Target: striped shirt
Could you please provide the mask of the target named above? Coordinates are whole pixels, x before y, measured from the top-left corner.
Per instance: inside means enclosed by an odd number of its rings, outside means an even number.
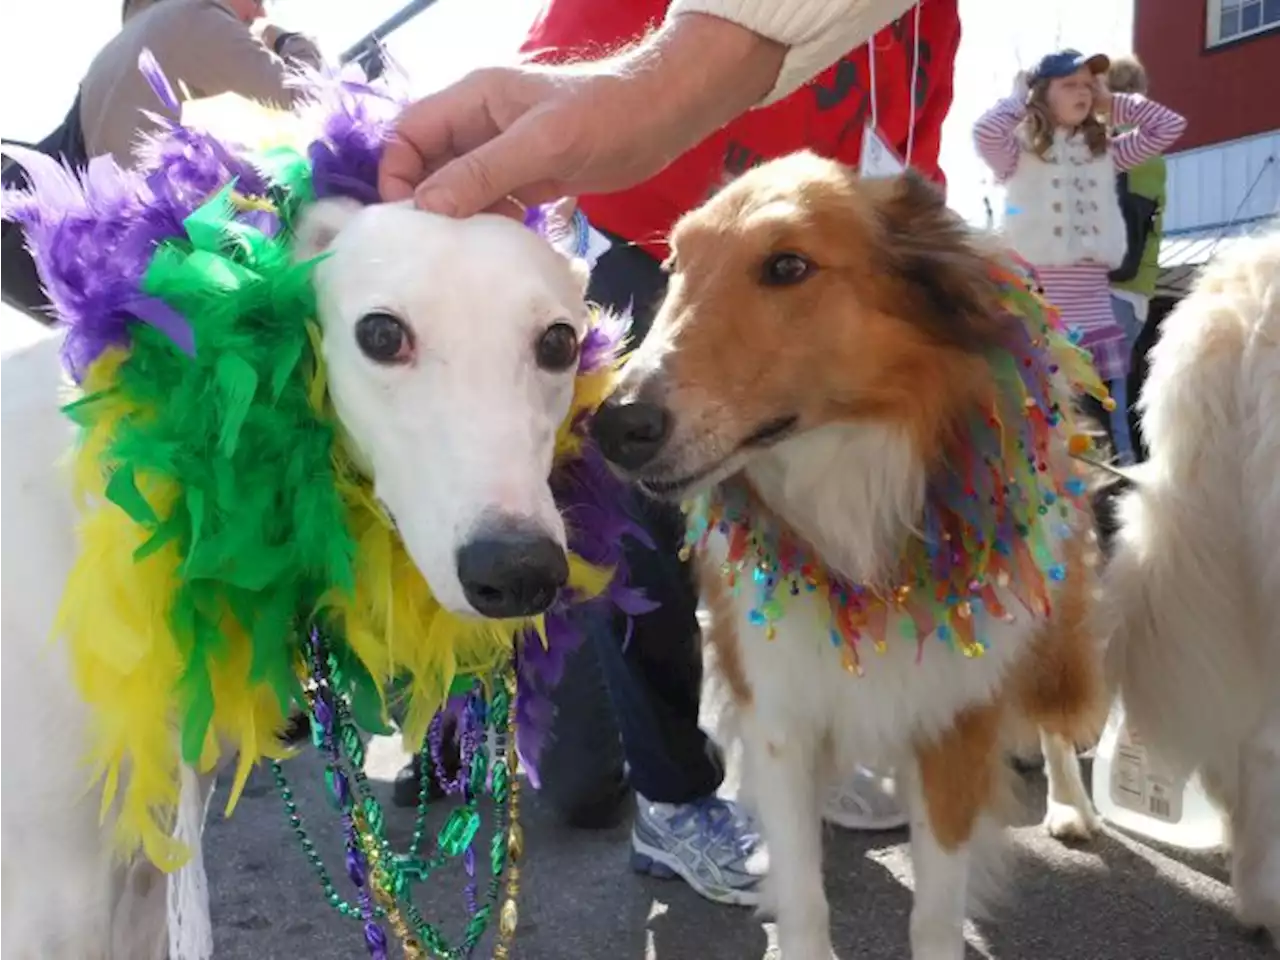
[[[1099,376],[1106,382],[1126,376],[1128,365],[1125,332],[1112,313],[1107,265],[1087,260],[1070,266],[1050,267],[1035,265],[1047,299],[1059,309],[1066,325],[1080,334],[1080,344],[1091,351]],[[1132,128],[1109,139],[1110,154],[1118,172],[1128,170],[1163,152],[1178,139],[1187,125],[1183,116],[1141,95],[1113,94],[1111,123]],[[1013,176],[1024,148],[1018,138],[1018,127],[1025,115],[1025,102],[1016,96],[999,102],[975,124],[975,143],[980,154],[993,171],[999,184]]]

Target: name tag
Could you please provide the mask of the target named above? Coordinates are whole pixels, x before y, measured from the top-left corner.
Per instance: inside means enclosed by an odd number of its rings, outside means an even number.
[[[586,217],[581,210],[575,208],[562,239],[555,243],[571,256],[585,261],[589,267],[593,267],[600,257],[613,246],[610,239],[590,225]]]
[[[587,229],[587,240],[583,257],[589,266],[593,266],[600,257],[612,247],[612,241],[604,235],[588,224]]]
[[[860,175],[865,178],[882,178],[895,176],[905,172],[905,165],[872,124],[868,123],[864,131],[860,160]]]

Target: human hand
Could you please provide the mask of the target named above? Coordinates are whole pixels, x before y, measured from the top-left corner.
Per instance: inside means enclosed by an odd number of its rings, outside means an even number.
[[[1113,95],[1107,84],[1105,74],[1097,74],[1094,79],[1094,106],[1095,112],[1104,117],[1110,117],[1113,103]]]
[[[251,32],[259,39],[261,43],[269,49],[273,49],[280,36],[288,32],[283,28],[265,19],[259,19],[254,21],[251,27]]]
[[[255,31],[260,41],[270,50],[282,58],[317,66],[321,64],[323,59],[318,46],[313,39],[303,34],[288,30],[268,21],[259,21],[255,26]]]
[[[553,201],[572,193],[609,191],[640,181],[670,160],[661,144],[651,140],[641,148],[630,148],[624,131],[616,129],[617,118],[631,114],[630,100],[624,79],[606,74],[582,75],[536,66],[479,70],[441,92],[414,102],[403,112],[381,162],[379,180],[384,199],[393,201],[415,196],[420,207],[451,215],[466,216],[491,208],[510,196],[526,206]]]
[[[462,218],[489,208],[512,212],[507,197],[529,206],[567,196],[624,189],[658,172],[663,166],[764,97],[776,79],[786,49],[719,17],[685,14],[674,19],[644,43],[615,60],[559,67],[531,66],[483,69],[438,93],[413,103],[403,113],[381,160],[379,184],[384,200],[393,201],[414,197],[421,208]]]

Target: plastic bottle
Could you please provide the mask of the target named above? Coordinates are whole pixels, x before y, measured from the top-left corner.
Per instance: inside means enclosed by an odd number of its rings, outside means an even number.
[[[1145,749],[1139,736],[1126,722],[1122,703],[1117,697],[1095,752],[1092,773],[1092,796],[1097,811],[1103,819],[1122,829],[1168,845],[1191,850],[1209,849],[1222,845],[1226,837],[1223,817],[1204,792],[1198,773],[1189,778],[1178,776],[1162,764]]]

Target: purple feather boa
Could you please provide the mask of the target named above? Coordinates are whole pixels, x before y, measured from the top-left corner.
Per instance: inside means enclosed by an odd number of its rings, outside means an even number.
[[[197,343],[184,319],[162,302],[140,294],[141,280],[156,248],[167,239],[183,235],[183,221],[232,179],[244,195],[263,195],[270,188],[264,173],[253,165],[246,145],[217,140],[208,133],[156,116],[161,128],[143,147],[137,169],[121,170],[110,157],[96,158],[78,174],[40,153],[15,148],[10,153],[30,174],[31,190],[4,192],[4,217],[21,224],[42,280],[65,334],[62,350],[66,370],[80,383],[89,365],[107,348],[128,345],[131,323],[154,324],[190,353]],[[566,520],[570,549],[584,560],[615,571],[609,587],[590,601],[564,594],[546,615],[546,647],[536,635],[523,635],[517,644],[517,747],[533,784],[538,785],[537,760],[554,716],[550,693],[562,676],[566,658],[581,645],[583,626],[592,618],[621,615],[628,620],[656,607],[628,585],[622,538],[629,536],[652,547],[645,531],[630,517],[628,492],[586,437],[589,416],[573,426],[584,440],[583,456],[556,463],[550,483]],[[347,197],[362,203],[378,202],[377,169],[383,147],[406,98],[374,87],[350,69],[303,79],[311,102],[301,110],[319,133],[307,150],[316,198]],[[625,319],[605,316],[582,343],[579,371],[588,374],[615,361],[626,333]],[[176,112],[179,100],[148,51],[139,63],[160,100]],[[535,209],[526,217],[526,225],[551,239],[553,228],[543,210]],[[273,214],[254,210],[243,216],[268,233],[279,228]]]

